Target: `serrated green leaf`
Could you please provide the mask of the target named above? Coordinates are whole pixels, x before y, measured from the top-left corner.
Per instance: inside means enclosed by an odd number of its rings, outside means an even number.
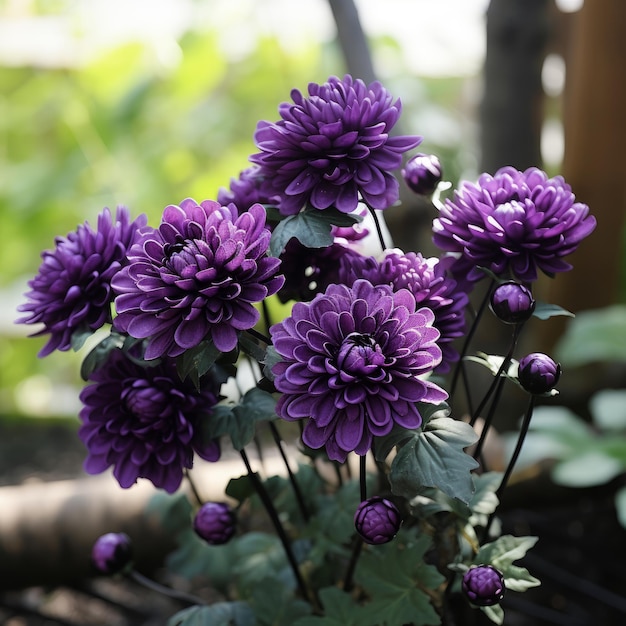
[[[499,569],[506,565],[524,557],[528,550],[532,548],[536,543],[539,538],[532,536],[518,537],[511,535],[503,535],[492,542],[485,544],[481,547],[474,560],[474,563],[481,563],[490,564]]]
[[[540,585],[540,581],[531,575],[526,568],[518,566],[509,563],[503,570],[501,570],[505,578],[505,583],[506,589],[517,592],[523,592],[530,588],[535,587]]]
[[[351,226],[361,221],[362,217],[355,214],[345,214],[332,207],[324,210],[320,210],[312,208],[302,211],[295,215],[291,215],[281,220],[273,230],[270,245],[270,255],[278,257],[281,253],[291,238],[296,238],[307,248],[318,248],[330,246],[334,240],[332,233],[332,226]]]
[[[499,604],[495,605],[484,607],[479,607],[482,611],[490,620],[496,624],[501,625],[504,623],[504,610]]]
[[[108,358],[111,351],[115,349],[120,349],[124,346],[125,336],[115,332],[112,332],[102,339],[85,357],[81,365],[80,375],[83,380],[87,381],[92,373],[100,367]]]
[[[240,451],[253,440],[256,430],[256,423],[264,421],[269,421],[277,418],[275,411],[276,400],[269,393],[255,387],[247,392],[238,404],[230,405],[223,404],[215,407],[210,418],[202,422],[202,437],[210,439],[217,439],[225,435],[229,436],[234,448]]]
[[[272,371],[272,367],[276,364],[282,360],[282,358],[277,352],[273,346],[268,346],[266,349],[265,355],[262,361],[263,367],[263,375],[270,380],[274,380],[274,375]]]
[[[356,603],[349,594],[342,591],[336,587],[328,587],[320,590],[319,595],[324,611],[324,616],[309,616],[298,619],[292,626],[363,626],[366,613],[363,608]]]
[[[432,487],[438,488],[448,496],[458,499],[467,504],[471,500],[474,489],[471,471],[479,464],[463,450],[477,441],[478,436],[470,425],[447,417],[432,418],[421,431],[413,431],[412,437],[399,449],[391,465],[390,480],[393,493],[410,499],[421,493],[425,488]]]
[[[177,613],[168,620],[167,626],[256,626],[256,619],[253,612],[247,604],[243,602],[235,601],[237,602],[221,602],[208,606],[192,606]]]
[[[222,354],[209,339],[201,342],[198,346],[187,351],[177,358],[176,363],[178,373],[181,380],[191,379],[196,388],[200,388],[200,378],[208,372]]]
[[[295,598],[292,590],[276,584],[275,580],[267,580],[258,582],[254,588],[248,601],[257,619],[258,626],[292,626],[297,619],[311,614],[312,608],[309,603]]]
[[[230,479],[225,490],[225,494],[241,503],[243,502],[255,493],[254,485],[248,474],[239,477]]]
[[[576,317],[573,313],[557,305],[547,303],[540,301],[536,301],[536,305],[532,316],[539,318],[537,319],[546,320],[555,316],[561,316]]]
[[[402,531],[393,542],[369,551],[362,555],[356,571],[356,579],[364,588],[372,599],[367,604],[363,624],[374,626],[411,623],[417,626],[426,626],[440,624],[440,618],[433,607],[425,590],[435,589],[445,580],[435,567],[426,563],[423,557],[431,545],[431,539],[423,535],[413,539],[412,531],[406,532]]]

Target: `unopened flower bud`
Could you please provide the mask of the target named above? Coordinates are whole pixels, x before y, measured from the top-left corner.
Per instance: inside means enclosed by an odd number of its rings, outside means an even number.
[[[462,590],[471,603],[477,606],[491,606],[499,603],[503,598],[505,591],[505,585],[504,576],[494,567],[490,565],[481,565],[470,568],[465,574],[462,581]]]
[[[93,546],[91,556],[93,565],[99,572],[109,575],[122,571],[131,561],[132,557],[132,544],[129,536],[124,533],[108,533],[99,537],[95,542]]]
[[[491,308],[494,314],[502,321],[509,324],[517,324],[528,320],[532,315],[535,309],[536,304],[531,292],[527,287],[514,281],[510,281],[501,284],[494,290],[491,296]]]
[[[372,544],[383,544],[389,542],[394,538],[398,531],[402,522],[400,513],[396,506],[390,501],[378,496],[376,496],[364,501],[360,504],[355,513],[354,520],[356,530],[365,542]]]
[[[531,353],[519,360],[518,378],[521,385],[526,391],[532,394],[539,395],[544,394],[552,390],[557,384],[561,374],[561,366],[546,354],[542,353]]]
[[[235,533],[237,521],[234,511],[225,502],[207,502],[200,507],[195,516],[193,522],[193,528],[197,535],[211,545],[219,545],[227,543]]]
[[[408,187],[417,194],[424,195],[429,195],[433,193],[442,177],[442,168],[439,160],[437,156],[420,153],[409,159],[402,171],[402,175]]]

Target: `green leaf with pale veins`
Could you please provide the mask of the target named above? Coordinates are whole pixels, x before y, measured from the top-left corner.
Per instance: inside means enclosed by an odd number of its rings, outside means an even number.
[[[390,473],[390,481],[393,493],[410,499],[421,493],[425,488],[432,487],[438,488],[448,496],[458,499],[467,504],[471,500],[474,490],[471,471],[479,464],[463,450],[477,441],[478,436],[469,424],[446,417],[437,417],[430,420],[423,428],[412,432],[411,436],[398,451],[392,463]]]
[[[362,217],[352,214],[345,214],[332,207],[324,210],[312,209],[307,209],[294,215],[290,215],[280,221],[273,230],[270,243],[270,254],[276,257],[280,255],[287,244],[294,237],[307,248],[320,248],[329,246],[333,243],[332,226],[350,226],[361,221]]]
[[[324,616],[308,616],[298,619],[292,626],[363,626],[366,622],[367,611],[356,603],[350,595],[336,587],[328,587],[320,590],[319,595],[324,611]]]
[[[372,600],[365,606],[366,612],[361,626],[393,626],[410,623],[416,626],[427,626],[440,624],[440,618],[431,603],[427,590],[434,590],[443,583],[445,579],[434,566],[426,563],[424,557],[431,544],[431,539],[424,535],[414,538],[411,532],[401,531],[394,541],[367,551],[362,555],[356,570],[356,579],[368,593]]]
[[[309,603],[295,598],[293,590],[278,584],[276,580],[269,579],[258,582],[255,586],[248,601],[253,610],[256,617],[258,626],[291,626],[300,618],[311,614],[312,608]]]

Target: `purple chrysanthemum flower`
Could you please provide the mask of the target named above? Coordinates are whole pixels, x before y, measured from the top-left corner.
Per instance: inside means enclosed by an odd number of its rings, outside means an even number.
[[[70,349],[73,332],[79,330],[97,330],[111,320],[111,304],[113,297],[111,286],[112,277],[127,263],[126,256],[127,250],[138,238],[139,229],[145,226],[147,220],[144,214],[132,222],[127,208],[118,206],[114,222],[109,208],[105,208],[98,216],[96,232],[87,221],[65,237],[59,237],[55,240],[56,248],[42,253],[42,261],[37,276],[29,282],[30,291],[25,295],[30,301],[19,306],[18,311],[28,313],[25,317],[19,318],[16,323],[43,324],[43,328],[31,336],[50,334],[50,338],[38,354],[42,358],[57,349],[64,352]]]
[[[226,206],[232,202],[240,212],[246,211],[254,204],[260,203],[275,206],[279,203],[279,196],[272,196],[269,192],[268,182],[262,174],[259,166],[254,165],[241,172],[239,178],[231,180],[229,189],[222,188],[218,191],[217,200],[221,205]]]
[[[79,416],[82,422],[78,434],[89,452],[84,465],[89,474],[101,473],[113,465],[113,473],[122,488],[129,488],[140,478],[147,478],[156,486],[172,493],[180,486],[184,468],[192,468],[194,452],[207,461],[218,461],[220,454],[219,442],[202,440],[201,421],[209,417],[218,399],[217,383],[211,379],[205,380],[204,387],[200,392],[190,381],[181,381],[172,359],[166,359],[150,366],[143,366],[136,360],[128,358],[120,349],[114,349],[105,363],[90,376],[91,383],[82,390],[80,396],[83,406]]]
[[[576,202],[570,186],[559,176],[550,178],[538,168],[530,168],[523,172],[510,167],[503,167],[495,175],[481,174],[477,184],[465,183],[441,209],[433,224],[433,241],[441,249],[457,257],[451,268],[455,276],[473,283],[486,276],[480,267],[486,268],[498,276],[516,278],[523,282],[535,281],[540,270],[549,275],[570,270],[572,266],[562,258],[574,251],[583,239],[594,230],[596,222],[587,205]]]
[[[414,136],[389,136],[400,115],[401,106],[379,82],[373,82],[368,86],[361,80],[347,75],[342,79],[333,76],[324,84],[309,83],[307,98],[298,90],[291,90],[292,103],[280,104],[279,113],[282,119],[275,123],[259,121],[255,134],[255,142],[260,151],[249,159],[260,166],[274,193],[280,196],[279,210],[285,215],[297,214],[307,203],[317,209],[325,209],[332,206],[345,213],[355,211],[360,195],[373,208],[386,209],[399,198],[399,183],[390,172],[401,166],[402,154],[420,144],[421,138]]]
[[[259,203],[239,215],[235,206],[224,207],[213,201],[207,200],[198,205],[193,199],[185,199],[180,206],[171,205],[165,208],[160,227],[147,233],[128,251],[129,264],[114,278],[113,287],[118,294],[115,303],[118,314],[114,326],[136,338],[148,338],[145,359],[151,359],[166,355],[175,357],[210,337],[218,351],[229,352],[237,346],[238,331],[250,329],[257,323],[259,316],[254,304],[277,292],[284,282],[283,276],[277,276],[280,260],[266,256],[271,234],[265,226],[265,211]]]
[[[441,374],[450,371],[450,364],[458,360],[459,354],[451,342],[464,335],[466,324],[464,310],[468,303],[468,296],[446,272],[443,264],[436,258],[425,258],[419,253],[410,253],[404,254],[398,250],[390,250],[380,262],[373,257],[355,256],[345,256],[340,259],[339,281],[349,285],[359,278],[363,278],[375,285],[387,284],[394,290],[407,289],[414,295],[417,307],[429,307],[436,316],[433,325],[441,335],[437,341],[442,351],[442,360],[436,371]]]
[[[319,294],[309,303],[295,303],[290,317],[270,328],[274,347],[281,359],[273,368],[275,386],[282,394],[277,403],[277,413],[285,420],[308,418],[302,437],[304,443],[315,450],[325,446],[329,458],[343,462],[351,450],[363,456],[371,447],[373,437],[387,435],[395,424],[408,428],[417,428],[422,423],[416,402],[438,402],[447,398],[446,391],[419,376],[430,372],[440,363],[441,351],[436,342],[440,333],[433,327],[434,315],[427,307],[416,311],[414,296],[407,290],[394,292],[387,285],[375,286],[365,280],[357,280],[351,288],[344,285],[330,285],[324,294]]]

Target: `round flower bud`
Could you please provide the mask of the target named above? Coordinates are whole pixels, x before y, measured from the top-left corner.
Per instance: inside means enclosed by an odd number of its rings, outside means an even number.
[[[402,171],[402,175],[408,187],[417,194],[424,195],[429,195],[433,193],[442,177],[442,169],[438,156],[419,153],[408,160],[405,167]]]
[[[521,385],[527,392],[538,395],[545,394],[554,388],[558,382],[561,374],[561,366],[546,354],[542,353],[531,353],[519,360],[518,378]]]
[[[92,549],[91,558],[93,565],[99,572],[109,575],[122,571],[131,561],[132,557],[132,544],[129,536],[124,533],[108,533],[99,537],[95,542]]]
[[[398,532],[402,521],[400,513],[397,507],[390,501],[381,497],[377,496],[361,502],[356,511],[354,518],[355,528],[364,541],[370,544],[383,544],[392,540]]]
[[[197,535],[211,545],[219,545],[227,543],[235,533],[237,521],[234,511],[225,502],[207,502],[200,507],[195,516],[193,522],[193,528]]]
[[[510,324],[517,324],[528,320],[532,315],[535,309],[536,304],[531,292],[528,288],[521,284],[514,281],[510,281],[501,284],[494,290],[491,296],[491,308],[496,317],[505,323]]]
[[[491,606],[500,602],[504,596],[505,590],[505,585],[504,576],[494,567],[490,565],[480,565],[471,568],[465,573],[462,582],[462,590],[471,603],[477,606]]]

